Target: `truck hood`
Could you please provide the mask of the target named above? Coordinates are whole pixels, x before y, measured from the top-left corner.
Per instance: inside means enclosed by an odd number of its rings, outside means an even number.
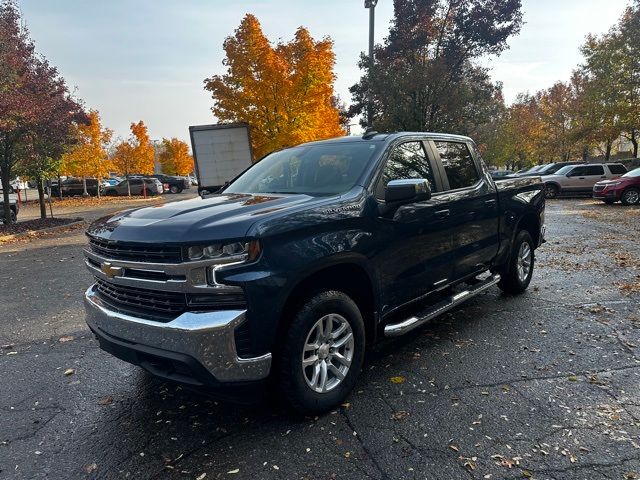
[[[251,226],[262,218],[277,215],[300,207],[305,208],[326,202],[326,197],[314,197],[300,194],[292,195],[267,194],[261,195],[239,194],[219,194],[202,198],[198,198],[120,212],[110,217],[104,217],[94,222],[86,232],[91,236],[115,241],[172,244],[191,244],[243,238]]]

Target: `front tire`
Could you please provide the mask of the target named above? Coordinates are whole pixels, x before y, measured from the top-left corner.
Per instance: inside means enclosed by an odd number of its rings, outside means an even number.
[[[621,201],[623,205],[635,205],[640,203],[640,189],[632,187],[625,190],[621,197]]]
[[[532,277],[535,262],[533,241],[530,234],[525,230],[521,230],[515,237],[509,261],[501,273],[501,279],[498,285],[503,292],[511,294],[518,294],[524,292],[529,285]]]
[[[170,193],[174,194],[178,194],[180,190],[179,189],[177,186],[174,185],[170,187]]]
[[[552,199],[557,198],[558,194],[559,196],[560,191],[559,187],[555,184],[549,183],[550,184],[545,184],[544,191],[544,195],[546,199]]]
[[[315,295],[306,302],[295,316],[284,337],[282,347],[279,354],[279,376],[281,392],[285,399],[294,409],[303,414],[318,414],[334,408],[343,402],[355,385],[364,360],[365,342],[365,331],[363,318],[357,306],[350,297],[340,291],[325,291]]]

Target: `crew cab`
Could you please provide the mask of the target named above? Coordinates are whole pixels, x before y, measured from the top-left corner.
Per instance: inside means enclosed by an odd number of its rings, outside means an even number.
[[[103,349],[158,376],[238,399],[251,397],[272,379],[285,399],[300,412],[323,412],[343,402],[354,386],[368,346],[382,338],[408,334],[444,312],[496,285],[509,294],[523,293],[532,279],[535,249],[544,241],[544,193],[539,177],[493,181],[473,141],[465,136],[408,132],[385,134],[370,132],[361,137],[347,137],[304,144],[270,154],[238,176],[219,193],[180,202],[126,211],[95,222],[87,231],[86,265],[96,280],[85,293],[87,322]]]

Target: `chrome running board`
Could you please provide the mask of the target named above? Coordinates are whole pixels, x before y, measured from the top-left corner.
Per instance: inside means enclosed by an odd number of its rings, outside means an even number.
[[[398,323],[386,325],[384,329],[384,335],[387,337],[393,337],[402,335],[422,325],[426,322],[464,302],[474,296],[478,295],[499,282],[501,278],[499,274],[494,274],[465,290],[448,297],[434,305],[429,307],[417,316],[413,316]]]

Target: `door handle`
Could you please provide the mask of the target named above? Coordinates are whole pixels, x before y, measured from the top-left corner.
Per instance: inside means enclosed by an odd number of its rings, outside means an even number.
[[[602,176],[599,178],[605,179],[606,177],[607,176]]]
[[[449,216],[450,215],[450,211],[449,209],[445,209],[445,210],[436,211],[435,214],[436,217],[441,218],[445,218]]]
[[[496,204],[496,200],[494,199],[490,199],[483,202],[487,205],[492,205]]]
[[[579,177],[579,179],[585,179],[585,177]]]

